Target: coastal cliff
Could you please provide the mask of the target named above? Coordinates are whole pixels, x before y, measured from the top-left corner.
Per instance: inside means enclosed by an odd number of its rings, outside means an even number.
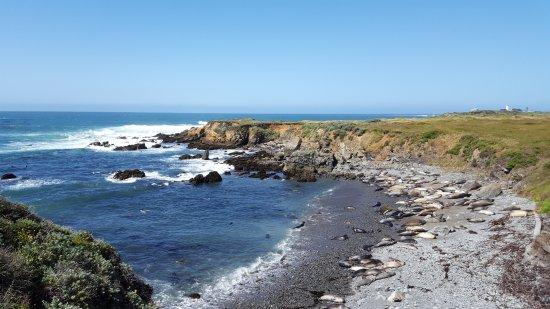
[[[363,160],[417,162],[440,166],[446,169],[468,171],[506,181],[516,191],[535,200],[543,213],[550,211],[550,131],[550,114],[463,115],[459,114],[432,118],[359,121],[345,121],[259,122],[251,120],[211,121],[203,127],[191,129],[175,135],[161,137],[166,142],[176,142],[189,143],[190,148],[205,149],[251,147],[259,146],[268,153],[262,160],[278,161],[288,177],[299,179],[305,172],[311,180],[311,174],[353,178],[357,175],[349,171],[350,166]]]

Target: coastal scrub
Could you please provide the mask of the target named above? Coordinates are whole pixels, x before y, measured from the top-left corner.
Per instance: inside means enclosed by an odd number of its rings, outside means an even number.
[[[7,308],[139,308],[152,308],[151,296],[152,288],[138,278],[128,266],[123,263],[113,247],[102,241],[96,240],[87,232],[73,232],[37,217],[24,206],[15,204],[0,198],[0,308]]]

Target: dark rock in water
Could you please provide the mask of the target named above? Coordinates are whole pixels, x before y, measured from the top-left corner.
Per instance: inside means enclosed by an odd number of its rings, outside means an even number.
[[[201,174],[199,174],[197,175],[189,180],[189,181],[191,184],[196,185],[203,184],[205,181],[205,177]]]
[[[6,180],[18,178],[17,177],[15,174],[11,173],[7,173],[1,176],[1,180]]]
[[[109,147],[110,145],[111,144],[107,141],[102,142],[96,141],[97,142],[93,142],[88,145],[90,146],[105,147]]]
[[[267,172],[272,171],[277,172],[281,172],[283,167],[281,163],[276,160],[273,156],[265,151],[260,151],[248,156],[241,156],[230,158],[225,162],[234,166],[236,171],[263,171]]]
[[[226,171],[222,174],[227,175],[231,175],[231,172],[230,171]]]
[[[372,206],[375,207],[380,207],[382,205],[381,202],[377,201],[379,202],[377,202]]]
[[[263,180],[264,179],[268,178],[270,176],[266,173],[267,172],[263,170],[258,172],[250,174],[249,178],[258,178]]]
[[[298,229],[303,227],[305,225],[305,221],[302,221],[301,223],[294,227],[294,229]]]
[[[155,144],[150,147],[152,148],[161,148],[161,145],[159,144]]]
[[[143,143],[137,143],[139,144],[135,144],[124,146],[115,147],[114,150],[117,151],[133,151],[147,149],[146,145]]]
[[[214,171],[211,171],[213,172],[209,172],[205,177],[201,174],[199,174],[189,180],[191,184],[196,185],[203,184],[207,184],[219,182],[223,181],[221,176],[218,172]]]
[[[243,151],[234,151],[229,153],[228,154],[228,155],[233,156],[243,155],[246,153]]]
[[[196,159],[197,159],[202,157],[203,156],[199,154],[195,155],[188,154],[184,154],[182,155],[177,159],[181,160]]]
[[[202,296],[198,293],[191,293],[186,296],[192,299],[200,299],[201,297]]]
[[[272,179],[276,179],[277,180],[281,179],[281,177],[279,175],[275,174],[272,178]]]
[[[144,172],[138,169],[133,169],[131,170],[118,171],[114,174],[113,178],[119,180],[125,180],[131,178],[143,178],[146,176]]]
[[[374,191],[381,191],[384,189],[381,187],[376,187]]]
[[[214,171],[210,172],[209,172],[205,178],[205,183],[211,183],[220,182],[222,181],[222,177],[221,176],[218,172]]]

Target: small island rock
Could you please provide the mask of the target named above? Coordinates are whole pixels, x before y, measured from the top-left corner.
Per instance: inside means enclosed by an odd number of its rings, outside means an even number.
[[[11,173],[6,173],[1,176],[1,180],[5,180],[14,179],[18,177],[15,174]]]
[[[118,171],[114,174],[113,178],[119,180],[125,180],[131,178],[143,178],[146,176],[144,172],[138,169],[133,169],[131,170]]]

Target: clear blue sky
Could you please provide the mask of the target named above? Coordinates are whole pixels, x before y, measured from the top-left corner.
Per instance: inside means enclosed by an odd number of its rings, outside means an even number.
[[[238,1],[227,0],[137,1],[26,0],[0,1],[0,110],[73,110],[209,112],[348,113],[424,113],[501,107],[505,104],[550,111],[550,1],[464,0],[362,0],[272,0]]]

